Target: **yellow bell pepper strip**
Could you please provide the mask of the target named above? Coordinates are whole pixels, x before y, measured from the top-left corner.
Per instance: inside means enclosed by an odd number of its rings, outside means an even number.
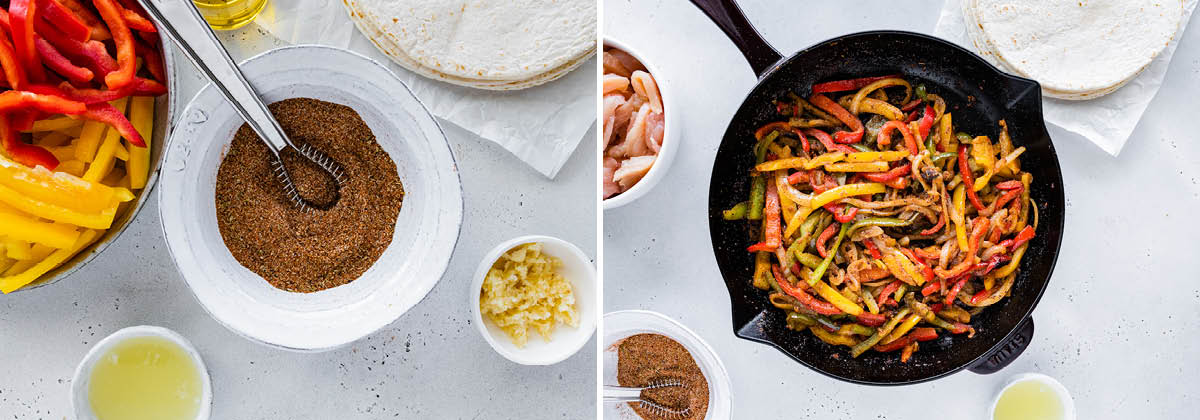
[[[884,184],[878,183],[856,183],[838,186],[825,191],[814,197],[810,203],[812,207],[820,207],[837,200],[855,196],[870,195],[886,192],[887,188]]]
[[[998,172],[998,168],[1006,167],[1009,163],[1017,160],[1022,153],[1026,150],[1025,147],[1020,147],[993,164],[983,175],[976,179],[973,185],[975,191],[981,190],[988,185],[991,178]]]
[[[810,99],[811,103],[834,116],[851,130],[850,132],[842,131],[834,132],[833,137],[835,142],[845,144],[860,142],[865,132],[865,128],[861,121],[856,116],[858,112],[849,112],[843,107],[827,97],[820,94],[815,94]]]
[[[830,164],[838,162],[845,158],[846,153],[839,151],[833,151],[835,152],[825,153],[803,163],[803,168],[806,170],[810,170]]]
[[[130,157],[130,153],[128,149],[122,144],[118,143],[113,151],[113,155],[115,159],[123,161],[128,161]]]
[[[759,172],[770,172],[779,170],[801,168],[808,162],[808,159],[803,157],[791,157],[764,162],[755,166],[755,170]]]
[[[953,134],[951,113],[946,113],[941,118],[939,122],[939,137],[938,150],[942,152],[956,152],[958,146]]]
[[[120,147],[120,135],[116,130],[111,129],[106,132],[105,137],[97,153],[95,158],[82,178],[87,181],[96,182],[104,178],[107,173],[111,170],[114,164],[116,148]]]
[[[889,167],[887,162],[879,161],[877,162],[859,162],[855,163],[847,162],[834,163],[825,165],[824,169],[829,172],[850,172],[877,173],[889,171]]]
[[[7,257],[18,260],[28,260],[33,258],[30,244],[26,241],[16,238],[6,237],[2,239],[5,247]]]
[[[995,270],[992,274],[996,277],[1003,277],[1012,274],[1018,267],[1026,251],[1028,244],[1026,243],[1016,248],[1013,254],[1012,259],[1007,265]]]
[[[910,309],[907,307],[901,309],[890,319],[882,326],[877,329],[876,332],[856,345],[851,350],[852,357],[856,358],[869,349],[873,347],[893,330],[901,322],[909,315]]]
[[[5,276],[9,276],[21,273],[36,265],[48,257],[56,249],[35,243],[31,248],[31,257],[23,260],[19,260],[7,269],[0,275]]]
[[[964,301],[967,305],[977,307],[984,307],[994,304],[1007,295],[1011,289],[1015,279],[1015,274],[1010,274],[1005,276],[1000,285],[993,289],[986,289],[978,292],[968,300]],[[991,279],[993,276],[989,275],[987,278]]]
[[[968,248],[968,243],[966,234],[965,217],[965,187],[961,183],[953,192],[952,202],[954,211],[951,216],[952,220],[955,224],[955,229],[958,245],[960,250],[964,250]]]
[[[859,107],[860,112],[875,114],[881,115],[889,120],[900,120],[904,118],[903,112],[899,109],[885,101],[872,98],[864,98]]]
[[[90,120],[102,122],[109,125],[120,133],[120,135],[128,140],[130,144],[136,147],[146,147],[145,141],[126,117],[123,113],[125,97],[112,102],[118,104],[115,106],[109,103],[100,103],[88,105],[87,110],[79,115],[83,118]]]
[[[886,345],[899,339],[909,332],[915,326],[923,320],[918,314],[911,314],[906,318],[886,337],[880,341],[879,345]]]
[[[64,116],[52,118],[35,121],[31,128],[25,131],[32,132],[55,131],[65,130],[82,124],[79,120]]]
[[[819,314],[826,315],[834,315],[842,313],[839,307],[827,302],[823,302],[814,298],[798,285],[793,285],[787,277],[783,274],[781,269],[777,265],[772,267],[772,271],[775,281],[784,293],[794,298],[807,308]]]
[[[909,155],[902,151],[873,151],[871,152],[862,152],[847,154],[844,160],[847,162],[852,162],[856,163],[863,162],[874,162],[878,161],[889,162],[897,161],[905,158]]]
[[[75,153],[78,160],[88,163],[93,161],[104,134],[107,126],[101,122],[91,121],[86,121],[83,125],[79,139],[76,142]]]
[[[813,287],[816,290],[817,294],[843,312],[848,314],[857,316],[863,313],[863,309],[857,304],[848,299],[830,285],[824,281],[817,281]]]
[[[93,229],[108,229],[111,225],[116,213],[118,204],[114,202],[110,207],[99,212],[83,212],[44,202],[18,194],[13,189],[0,185],[0,201],[16,209],[34,216]]]
[[[987,136],[977,136],[971,140],[971,146],[970,157],[974,159],[976,165],[981,168],[986,172],[991,171],[995,164],[997,159],[995,155],[995,151],[990,140]]]
[[[61,264],[95,239],[98,235],[98,231],[89,229],[83,232],[71,247],[55,250],[35,265],[18,274],[0,277],[0,292],[10,293],[32,282],[47,272]]]
[[[37,243],[59,249],[70,247],[78,237],[79,233],[73,226],[39,221],[35,218],[19,214],[0,211],[0,235],[5,235],[11,238],[33,243]]]
[[[966,193],[972,205],[979,211],[984,211],[985,207],[980,200],[973,187],[974,183],[973,175],[968,163],[967,153],[965,147],[960,147],[958,151],[958,163],[963,185],[967,185]]]
[[[821,340],[826,343],[832,345],[840,345],[854,348],[853,347],[860,342],[851,336],[831,333],[820,327],[815,326],[811,326],[807,328]]]
[[[55,169],[60,161],[49,151],[42,147],[25,143],[20,139],[19,134],[9,120],[10,116],[0,113],[0,143],[3,147],[4,152],[12,159],[24,165],[31,167],[42,166],[51,170]]]
[[[760,289],[765,290],[769,289],[770,287],[766,278],[764,277],[770,275],[770,261],[769,263],[770,254],[766,252],[759,252],[755,254],[755,268],[752,283],[753,286]]]
[[[856,93],[851,101],[850,113],[856,115],[860,113],[861,104],[868,95],[878,89],[895,86],[904,86],[906,89],[905,98],[897,103],[908,103],[912,96],[913,91],[911,85],[902,78],[896,77],[894,78],[888,78],[879,80],[865,86]]]
[[[6,187],[19,195],[37,201],[55,205],[82,212],[93,213],[105,210],[115,204],[115,189],[99,183],[89,182],[68,174],[52,172],[43,168],[30,168],[0,157],[0,186]]]

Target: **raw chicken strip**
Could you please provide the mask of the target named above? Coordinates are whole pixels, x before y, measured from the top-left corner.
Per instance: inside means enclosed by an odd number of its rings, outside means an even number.
[[[603,112],[604,122],[604,144],[606,148],[612,142],[615,129],[616,119],[616,112],[619,107],[626,103],[626,99],[622,96],[618,94],[604,96]]]
[[[605,95],[616,92],[623,92],[627,90],[630,84],[630,80],[628,78],[613,74],[605,74],[603,77],[603,85],[602,93]]]
[[[615,159],[610,157],[604,158],[603,167],[603,198],[607,199],[612,196],[623,191],[623,190],[614,180],[614,173],[621,164]]]
[[[637,95],[633,95],[627,99],[626,102],[615,110],[614,133],[626,133],[633,116],[645,102],[643,98]]]
[[[650,149],[645,142],[646,120],[651,111],[649,104],[643,104],[632,122],[621,146],[624,150],[624,156],[640,156],[650,154]]]
[[[610,50],[603,53],[603,59],[604,73],[608,74],[609,73],[618,75],[624,77],[629,77],[633,71],[624,66],[621,60],[610,52],[617,50]]]
[[[613,180],[626,190],[627,190],[643,178],[650,169],[657,158],[654,156],[636,156],[621,162],[620,167],[613,173]]]
[[[609,55],[619,62],[623,68],[627,69],[626,73],[620,75],[627,77],[633,72],[647,69],[642,65],[643,64],[631,55],[619,49],[606,49],[606,55]]]
[[[633,72],[630,79],[635,93],[646,98],[650,105],[652,110],[657,113],[663,113],[662,103],[656,81],[650,74],[640,70]]]
[[[662,144],[664,132],[664,121],[663,114],[655,112],[651,112],[647,117],[646,121],[644,138],[647,147],[655,154],[659,153]]]

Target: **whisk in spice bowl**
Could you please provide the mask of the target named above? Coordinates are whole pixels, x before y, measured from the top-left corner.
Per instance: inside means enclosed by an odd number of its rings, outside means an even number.
[[[649,397],[646,391],[655,389],[683,387],[683,383],[674,379],[660,379],[644,387],[628,387],[609,385],[605,385],[603,391],[603,402],[608,403],[638,403],[644,409],[662,418],[671,419],[684,418],[690,414],[691,407],[674,407],[660,403]]]
[[[339,163],[310,145],[294,143],[280,126],[258,94],[252,87],[192,2],[186,1],[139,0],[161,32],[172,40],[228,101],[247,124],[269,148],[274,158],[272,164],[273,173],[280,182],[286,197],[299,209],[306,211],[317,209],[325,210],[335,205],[340,197],[339,191],[346,181],[346,173]],[[294,183],[283,158],[283,153],[289,149],[316,165],[333,180],[333,196],[321,202],[314,202],[304,196]]]

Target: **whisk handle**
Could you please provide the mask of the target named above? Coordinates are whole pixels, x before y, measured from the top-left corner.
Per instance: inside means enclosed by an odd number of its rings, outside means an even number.
[[[286,135],[260,98],[194,5],[191,0],[139,0],[161,32],[169,37],[199,70],[212,82],[214,86],[230,103],[260,138],[264,140],[276,154],[291,144]]]
[[[623,387],[619,386],[605,385],[603,388],[603,402],[632,402],[639,401],[641,392],[645,388],[635,387]]]

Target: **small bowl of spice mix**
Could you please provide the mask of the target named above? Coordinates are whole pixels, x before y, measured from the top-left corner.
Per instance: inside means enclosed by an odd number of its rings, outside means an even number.
[[[159,208],[168,246],[184,279],[205,309],[226,327],[257,342],[298,351],[322,351],[342,346],[390,324],[429,292],[446,270],[462,221],[462,192],[453,158],[439,125],[402,82],[384,66],[358,54],[330,47],[298,46],[272,50],[243,62],[240,67],[293,142],[317,149],[337,162],[346,172],[340,185],[290,148],[280,155],[301,195],[323,208],[297,208],[275,177],[272,154],[211,85],[201,91],[183,113],[165,159]]]
[[[631,310],[612,312],[604,315],[603,384],[627,387],[643,387],[670,382],[680,385],[644,390],[641,398],[675,413],[667,412],[637,402],[625,403],[608,403],[604,408],[604,419],[638,420],[697,420],[730,418],[732,405],[731,383],[724,366],[711,347],[687,327],[660,313],[650,311]]]
[[[491,347],[510,361],[525,365],[550,365],[564,360],[576,353],[588,342],[594,331],[598,314],[596,303],[597,291],[595,268],[585,253],[573,244],[550,236],[530,235],[515,238],[501,243],[484,256],[477,270],[471,288],[470,302],[474,324]]]

